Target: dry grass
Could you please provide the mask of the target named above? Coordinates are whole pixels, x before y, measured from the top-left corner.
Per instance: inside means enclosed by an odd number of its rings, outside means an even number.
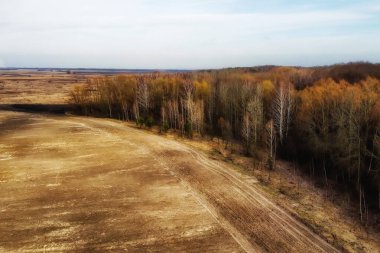
[[[64,72],[48,72],[25,70],[0,71],[0,104],[25,104],[29,103],[38,104],[59,104],[66,103],[69,99],[69,93],[74,86],[84,84],[86,81],[88,76],[80,74],[68,74]]]

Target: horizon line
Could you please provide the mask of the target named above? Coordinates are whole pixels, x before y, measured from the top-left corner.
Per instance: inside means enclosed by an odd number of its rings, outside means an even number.
[[[125,71],[190,71],[213,70],[233,69],[242,68],[246,68],[269,67],[286,67],[303,68],[307,68],[324,67],[341,65],[358,64],[363,64],[380,65],[380,62],[374,62],[362,60],[363,61],[352,61],[335,63],[329,64],[308,66],[302,65],[285,65],[269,64],[246,66],[235,66],[216,68],[126,68],[114,67],[116,68],[110,67],[13,67],[0,67],[0,70],[15,70],[19,69],[30,70],[39,70],[43,69],[56,70],[102,70]]]

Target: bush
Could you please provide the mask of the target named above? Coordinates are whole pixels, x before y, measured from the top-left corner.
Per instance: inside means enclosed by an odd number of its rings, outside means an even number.
[[[153,117],[152,116],[148,116],[145,121],[145,125],[150,128],[151,127],[153,126],[155,122]]]
[[[141,128],[144,124],[144,119],[140,117],[138,118],[136,118],[136,125]]]
[[[185,131],[185,132],[187,135],[191,137],[193,134],[192,130],[192,126],[191,123],[187,122],[186,123],[184,127]]]
[[[161,128],[161,132],[165,132],[169,130],[170,128],[169,123],[168,125],[168,121],[167,123],[166,121],[162,123]]]
[[[268,155],[267,164],[269,170],[273,170],[274,168],[274,162],[273,157],[269,156]]]

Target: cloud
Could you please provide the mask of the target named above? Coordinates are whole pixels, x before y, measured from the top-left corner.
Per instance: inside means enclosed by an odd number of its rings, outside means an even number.
[[[101,67],[114,66],[121,67],[175,67],[179,65],[196,68],[220,66],[268,63],[266,59],[270,59],[271,63],[294,62],[294,58],[299,64],[308,64],[302,60],[308,57],[320,58],[320,54],[334,62],[333,58],[340,59],[342,55],[362,55],[364,60],[371,57],[380,60],[380,55],[376,45],[380,43],[380,19],[378,15],[379,5],[376,1],[364,1],[359,4],[352,0],[342,1],[313,0],[306,4],[298,0],[292,2],[281,0],[256,1],[240,0],[163,0],[159,2],[151,0],[131,0],[127,1],[115,0],[69,0],[59,4],[55,1],[41,0],[29,1],[13,0],[3,2],[0,11],[0,32],[2,36],[0,43],[0,56],[7,60],[7,64],[25,65],[46,64],[72,64],[78,66],[91,66],[95,64]]]

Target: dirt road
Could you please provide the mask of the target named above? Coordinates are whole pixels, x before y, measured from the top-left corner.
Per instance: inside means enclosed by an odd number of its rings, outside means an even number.
[[[23,252],[86,252],[90,251],[161,252],[337,252],[336,250],[272,202],[252,177],[244,176],[220,162],[209,159],[205,154],[176,141],[129,127],[122,123],[104,119],[45,115],[0,111],[0,251]]]

